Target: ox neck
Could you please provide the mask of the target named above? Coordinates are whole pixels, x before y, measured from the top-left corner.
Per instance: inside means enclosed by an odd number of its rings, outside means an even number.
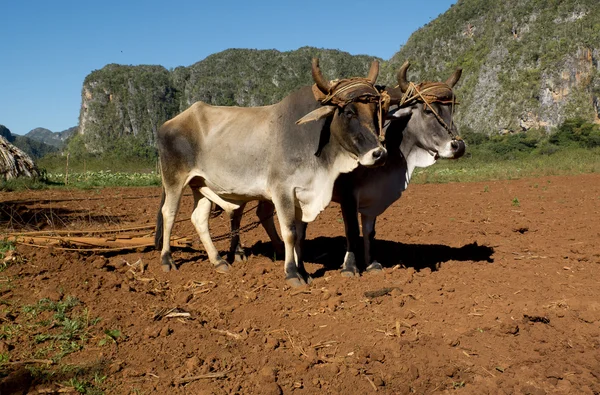
[[[408,133],[406,133],[400,146],[400,150],[406,161],[406,186],[409,183],[415,168],[419,167],[424,168],[432,165],[436,163],[436,158],[426,150],[418,146],[412,138],[410,138]]]

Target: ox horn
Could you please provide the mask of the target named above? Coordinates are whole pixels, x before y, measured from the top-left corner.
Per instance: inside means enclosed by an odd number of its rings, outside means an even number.
[[[449,77],[445,83],[451,88],[457,83],[461,76],[462,72],[462,68],[457,68],[453,74]]]
[[[375,59],[371,64],[371,65],[367,78],[371,83],[371,84],[375,85],[375,83],[377,79],[379,71],[379,62]]]
[[[315,82],[318,88],[324,93],[329,93],[331,87],[329,83],[323,76],[319,67],[319,62],[318,58],[312,58],[312,75]]]
[[[402,92],[406,92],[407,91],[409,87],[409,83],[407,80],[406,76],[407,70],[409,66],[410,65],[408,61],[405,61],[399,70],[397,74],[398,85]]]

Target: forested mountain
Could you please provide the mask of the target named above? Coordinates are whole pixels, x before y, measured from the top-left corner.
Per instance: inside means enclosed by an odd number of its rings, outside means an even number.
[[[596,0],[512,0],[508,1],[460,0],[446,12],[413,34],[406,44],[386,65],[386,72],[396,69],[408,58],[413,64],[410,75],[414,80],[445,78],[457,65],[465,69],[457,91],[462,102],[457,117],[458,125],[488,134],[505,131],[520,131],[532,128],[543,128],[548,131],[562,123],[565,119],[578,117],[597,122],[600,110],[600,2]]]
[[[20,135],[12,134],[8,128],[3,125],[0,125],[0,136],[4,137],[7,141],[22,150],[34,159],[38,159],[50,153],[58,152],[58,148],[44,143],[35,139]]]
[[[395,73],[404,60],[411,60],[408,78],[416,82],[426,79],[445,80],[457,66],[464,69],[463,76],[456,88],[461,103],[455,120],[460,128],[486,134],[517,132],[534,128],[549,132],[566,119],[578,117],[597,122],[600,111],[600,2],[596,0],[513,0],[505,2],[494,2],[483,0],[460,0],[448,11],[414,33],[400,51],[387,61],[383,61],[379,83],[395,84]],[[256,106],[274,103],[298,87],[311,83],[310,65],[312,56],[320,57],[323,73],[329,78],[366,75],[372,56],[355,56],[339,51],[306,47],[293,51],[230,49],[210,56],[194,65],[168,70],[160,66],[131,66],[109,65],[88,75],[83,83],[79,141],[92,151],[152,152],[157,127],[198,100],[218,105]],[[390,46],[398,46],[393,37],[387,37]]]
[[[53,132],[47,129],[39,127],[34,129],[30,131],[26,134],[24,136],[29,138],[46,144],[57,148],[62,149],[65,145],[68,139],[77,131],[77,127],[72,127],[63,131],[59,132]]]
[[[121,150],[125,145],[129,151],[142,151],[154,142],[154,135],[162,123],[185,109],[198,100],[217,105],[257,106],[275,103],[295,89],[311,83],[311,58],[318,55],[325,76],[331,78],[359,75],[366,76],[373,57],[365,56],[353,56],[345,52],[304,47],[295,51],[283,52],[272,50],[231,49],[213,55],[188,67],[179,67],[170,71],[160,66],[133,66],[109,65],[88,75],[85,80],[82,92],[82,105],[80,115],[80,131],[88,148],[95,151]]]

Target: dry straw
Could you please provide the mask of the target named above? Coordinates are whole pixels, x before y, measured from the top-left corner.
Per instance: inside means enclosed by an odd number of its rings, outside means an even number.
[[[4,137],[0,136],[0,179],[8,180],[22,176],[31,177],[39,176],[39,172],[32,159],[24,152],[7,141]]]

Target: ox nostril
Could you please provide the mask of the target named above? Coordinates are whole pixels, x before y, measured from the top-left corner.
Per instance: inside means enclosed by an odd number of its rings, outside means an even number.
[[[381,158],[381,157],[383,154],[383,150],[377,149],[379,150],[375,150],[372,154],[373,158],[377,160],[377,159]]]
[[[451,143],[451,145],[452,149],[457,150],[459,148],[459,144],[458,141],[454,140]]]

